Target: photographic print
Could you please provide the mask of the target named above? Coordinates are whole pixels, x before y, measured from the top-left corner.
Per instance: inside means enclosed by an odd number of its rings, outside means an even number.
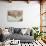
[[[21,10],[11,10],[9,11],[8,12],[8,21],[13,21],[11,22],[15,21],[13,22],[18,22],[23,20],[23,15],[22,17],[23,11]]]

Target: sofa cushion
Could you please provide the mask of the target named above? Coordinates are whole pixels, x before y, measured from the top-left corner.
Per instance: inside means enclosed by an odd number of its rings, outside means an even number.
[[[33,39],[34,41],[34,37],[32,36],[27,35],[23,35],[15,33],[15,34],[9,36],[9,37],[11,40],[14,39],[16,40],[20,40],[20,42],[32,42]]]

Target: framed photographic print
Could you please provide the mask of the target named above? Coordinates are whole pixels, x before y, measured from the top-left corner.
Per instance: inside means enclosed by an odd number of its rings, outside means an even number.
[[[8,11],[8,21],[16,22],[23,21],[23,17],[22,14],[23,16],[23,11],[21,10],[12,10]]]

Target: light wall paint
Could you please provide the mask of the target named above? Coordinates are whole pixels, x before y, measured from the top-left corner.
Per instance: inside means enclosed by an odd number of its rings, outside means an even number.
[[[0,26],[3,27],[15,27],[19,28],[17,27],[22,28],[26,28],[30,27],[31,28],[33,26],[40,26],[40,4],[36,1],[32,1],[28,3],[30,4],[27,4],[27,3],[23,1],[24,2],[20,1],[17,2],[16,0],[15,2],[13,1],[12,3],[0,1]],[[9,9],[10,10],[23,10],[23,21],[21,22],[8,22],[7,17]]]

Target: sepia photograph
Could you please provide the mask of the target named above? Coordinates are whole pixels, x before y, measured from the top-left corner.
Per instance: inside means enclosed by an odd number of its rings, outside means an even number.
[[[23,11],[21,10],[11,10],[9,11],[8,12],[8,21],[16,22],[23,21]]]

